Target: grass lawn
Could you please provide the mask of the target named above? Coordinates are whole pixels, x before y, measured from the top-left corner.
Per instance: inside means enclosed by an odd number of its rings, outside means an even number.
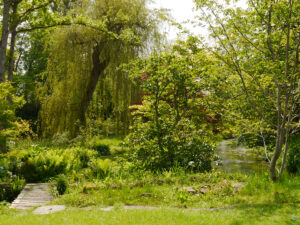
[[[231,224],[250,224],[248,225],[261,224],[279,225],[288,224],[300,224],[300,204],[284,205],[266,205],[241,207],[231,210],[205,211],[194,211],[183,209],[161,209],[146,211],[148,210],[124,210],[117,208],[108,212],[104,212],[97,207],[93,207],[85,209],[68,209],[68,210],[47,215],[34,215],[29,211],[25,212],[21,212],[5,209],[0,214],[0,225],[6,225],[58,225],[62,224],[67,225],[95,225],[106,224],[104,225],[115,224],[119,225],[134,224],[148,225],[165,224],[170,225],[175,224],[182,225],[186,224],[190,225],[195,224],[218,224],[222,225]]]
[[[86,181],[81,183],[77,183],[64,195],[57,198],[54,204],[63,204],[72,207],[77,207],[100,206],[98,207],[112,206],[116,204],[133,205],[158,206],[166,207],[211,208],[233,206],[238,206],[257,204],[271,205],[276,204],[300,204],[300,176],[283,176],[280,181],[272,182],[265,175],[253,175],[229,174],[217,172],[202,174],[190,174],[180,175],[172,173],[156,175],[144,173],[142,177],[135,175],[126,179],[118,177],[114,179],[110,178],[102,181]],[[186,188],[193,187],[194,192],[190,193]],[[235,188],[239,184],[243,186]]]

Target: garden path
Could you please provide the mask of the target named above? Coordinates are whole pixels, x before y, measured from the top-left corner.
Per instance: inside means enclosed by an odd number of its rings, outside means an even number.
[[[53,201],[53,197],[51,194],[50,185],[45,183],[41,183],[37,184],[27,184],[20,194],[17,199],[15,199],[11,206],[11,208],[26,210],[24,209],[30,209],[36,206],[43,205],[49,203],[52,199]]]

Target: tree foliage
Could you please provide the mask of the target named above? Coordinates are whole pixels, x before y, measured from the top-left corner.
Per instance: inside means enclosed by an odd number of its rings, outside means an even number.
[[[289,135],[297,130],[299,126],[299,80],[300,76],[299,71],[299,58],[300,36],[299,28],[300,22],[299,18],[300,6],[299,1],[288,0],[272,1],[258,1],[252,0],[248,1],[248,9],[243,9],[239,8],[233,9],[222,5],[215,1],[203,1],[196,1],[198,8],[202,13],[202,20],[206,22],[211,32],[211,36],[217,43],[213,46],[206,45],[208,49],[222,61],[224,66],[230,70],[232,76],[236,76],[240,79],[241,95],[237,104],[242,104],[241,111],[249,111],[243,114],[249,119],[254,118],[255,122],[260,121],[261,126],[273,130],[276,137],[276,144],[273,156],[270,163],[270,173],[273,180],[277,178],[276,171],[276,164],[284,148],[283,160],[280,173],[283,171],[288,148],[288,143]]]
[[[214,144],[222,127],[221,116],[214,106],[213,99],[218,97],[218,89],[213,85],[213,81],[207,82],[212,76],[209,72],[210,66],[204,62],[208,62],[209,54],[197,47],[198,40],[194,38],[190,38],[187,42],[180,43],[174,47],[172,52],[153,55],[146,59],[142,59],[128,65],[131,77],[142,90],[143,99],[140,105],[131,106],[133,121],[131,133],[128,137],[128,142],[131,148],[135,149],[135,159],[138,164],[148,169],[156,170],[169,169],[175,166],[178,166],[197,171],[205,171],[211,169],[211,161],[214,154],[212,145]]]
[[[73,9],[69,12],[71,16],[81,18],[88,22],[89,26],[83,26],[75,25],[55,30],[49,41],[49,48],[50,56],[48,62],[47,72],[44,74],[47,78],[46,84],[41,88],[39,93],[42,106],[40,114],[40,126],[44,136],[50,136],[56,133],[67,131],[73,136],[78,133],[79,127],[86,124],[86,113],[95,96],[94,93],[98,86],[103,94],[103,89],[109,76],[111,84],[118,94],[118,99],[114,103],[120,106],[116,105],[116,114],[120,113],[119,108],[125,108],[130,105],[133,98],[132,93],[124,91],[131,89],[126,77],[115,70],[119,65],[126,62],[142,53],[143,49],[147,49],[153,38],[157,37],[157,26],[159,22],[161,13],[147,8],[146,1],[142,0],[128,1],[129,0],[115,1],[102,1],[98,0],[93,2],[89,1],[81,1],[75,2]],[[125,95],[120,95],[118,91],[122,91]],[[115,92],[110,94],[115,97]],[[127,113],[129,111],[122,109]]]
[[[11,130],[10,130],[14,125],[13,123],[16,119],[15,114],[15,110],[20,107],[24,104],[24,101],[22,97],[19,97],[14,94],[16,90],[12,87],[10,83],[0,83],[0,152],[6,152],[6,139],[9,135],[10,137]]]

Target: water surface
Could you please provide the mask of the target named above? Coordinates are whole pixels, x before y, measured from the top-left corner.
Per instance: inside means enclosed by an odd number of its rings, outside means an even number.
[[[267,171],[269,165],[264,161],[251,153],[251,149],[246,148],[242,146],[233,146],[232,141],[228,140],[223,140],[217,147],[217,154],[220,158],[219,162],[214,162],[214,168],[218,170],[222,170],[226,172],[231,172],[236,173],[234,172],[251,173],[259,173]]]

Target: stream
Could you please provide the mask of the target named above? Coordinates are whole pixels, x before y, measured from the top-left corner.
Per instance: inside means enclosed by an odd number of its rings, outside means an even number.
[[[268,163],[262,160],[251,153],[251,149],[246,148],[242,146],[232,146],[231,140],[225,140],[218,144],[216,151],[221,160],[213,163],[213,167],[217,170],[221,170],[225,172],[236,173],[234,172],[248,173],[246,174],[253,173],[259,173],[264,172],[268,170]]]

